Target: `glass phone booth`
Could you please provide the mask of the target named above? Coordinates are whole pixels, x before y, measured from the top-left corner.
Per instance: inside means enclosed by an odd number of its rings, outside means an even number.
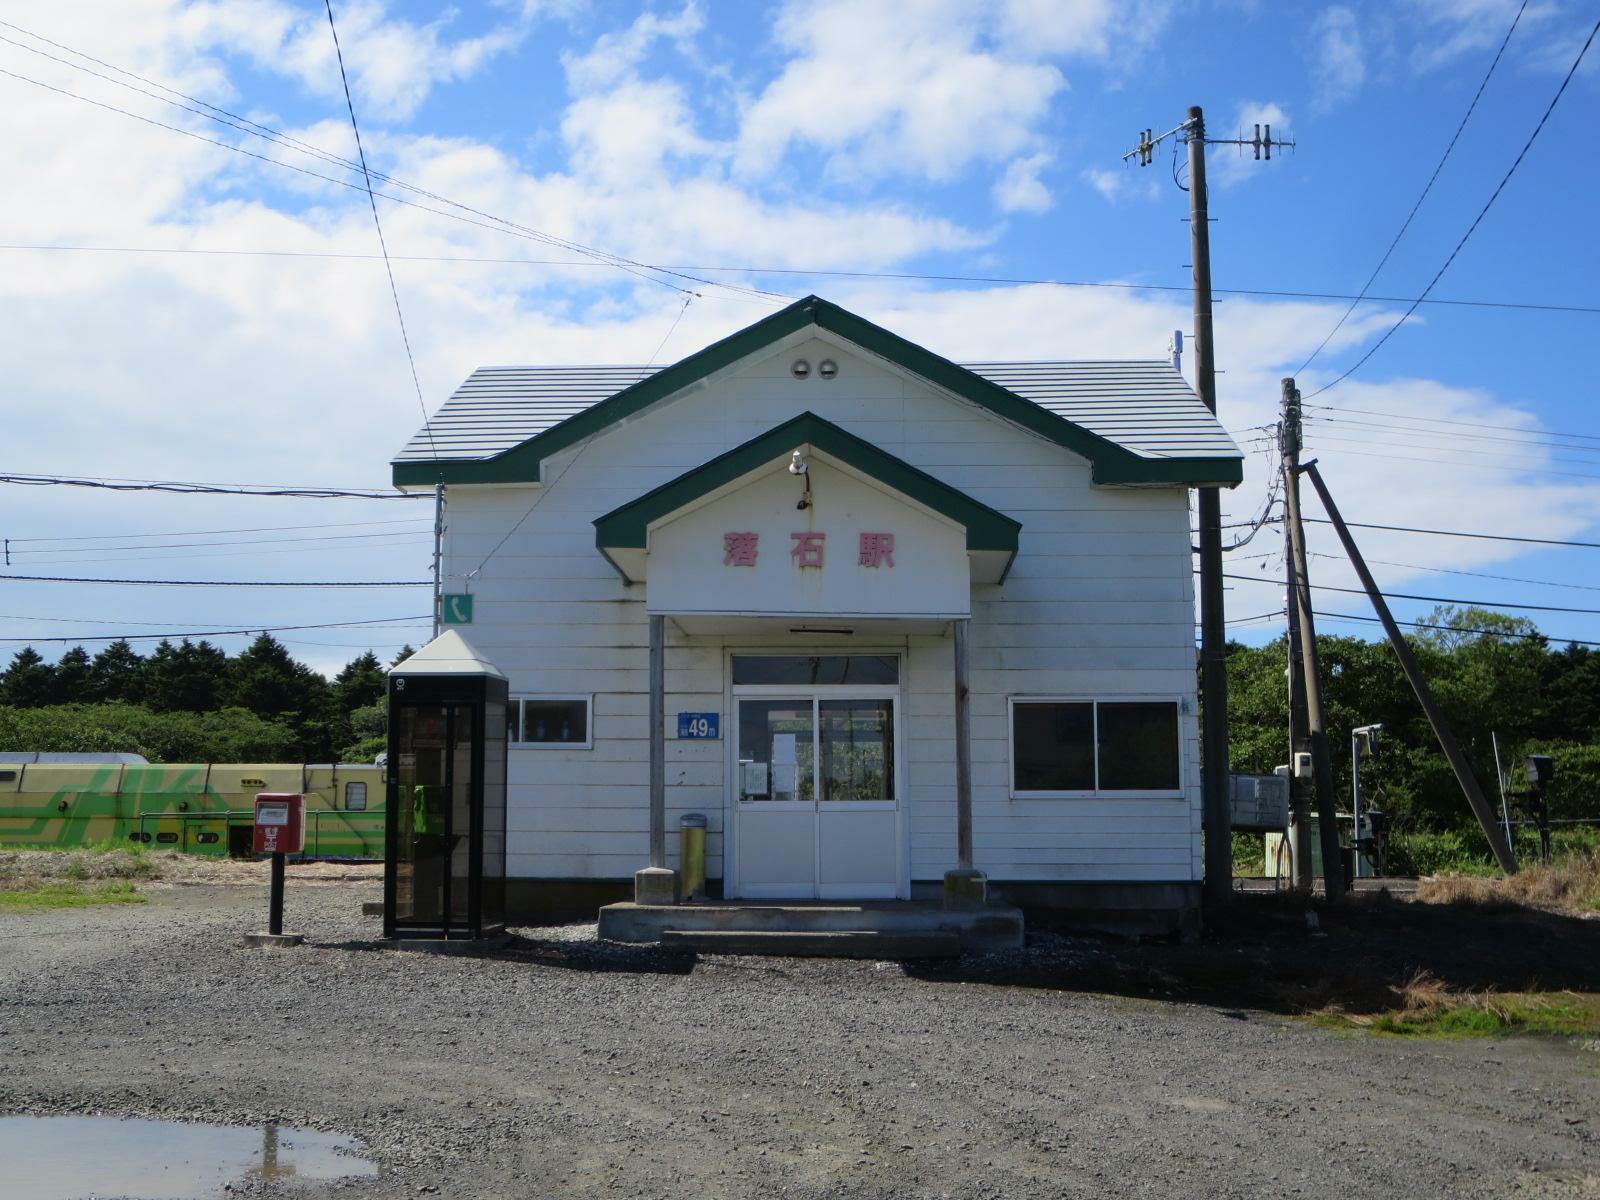
[[[390,670],[384,936],[392,939],[475,939],[497,936],[504,929],[508,686],[504,675],[452,629]]]

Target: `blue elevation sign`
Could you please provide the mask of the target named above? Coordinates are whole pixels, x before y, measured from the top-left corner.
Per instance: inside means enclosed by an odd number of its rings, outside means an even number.
[[[678,717],[678,731],[677,735],[679,739],[704,739],[715,740],[720,739],[720,714],[715,712],[703,713],[679,712]]]

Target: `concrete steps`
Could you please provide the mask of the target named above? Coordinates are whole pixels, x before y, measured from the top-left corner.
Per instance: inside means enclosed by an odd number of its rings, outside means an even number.
[[[890,932],[872,931],[684,930],[666,929],[661,932],[660,945],[701,953],[894,960],[960,957],[962,950],[960,935],[954,931]]]
[[[993,905],[972,909],[945,909],[941,904],[898,901],[849,903],[713,901],[672,905],[644,905],[628,902],[607,905],[600,910],[598,932],[601,939],[633,943],[670,942],[690,949],[693,935],[722,934],[692,948],[715,952],[897,957],[888,938],[911,936],[905,947],[919,957],[954,938],[960,951],[981,953],[1022,947],[1024,938],[1022,911],[1009,906]],[[759,949],[715,950],[711,947],[737,945],[771,947]],[[764,940],[738,940],[734,935],[779,935]]]

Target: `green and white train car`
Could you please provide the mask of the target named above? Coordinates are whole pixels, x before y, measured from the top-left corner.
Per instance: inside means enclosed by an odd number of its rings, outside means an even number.
[[[211,856],[248,856],[251,851],[255,794],[262,792],[297,792],[306,795],[305,857],[383,858],[384,849],[384,768],[376,764],[149,763],[137,755],[0,754],[0,847],[63,848],[112,843],[141,844]]]

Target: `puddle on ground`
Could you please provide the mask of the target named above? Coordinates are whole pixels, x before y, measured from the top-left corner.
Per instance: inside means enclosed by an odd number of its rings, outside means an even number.
[[[4,1194],[34,1200],[210,1200],[225,1196],[228,1183],[250,1195],[268,1180],[313,1182],[378,1175],[377,1165],[360,1155],[360,1142],[344,1136],[284,1126],[254,1128],[101,1117],[0,1117],[0,1164],[4,1164]]]

